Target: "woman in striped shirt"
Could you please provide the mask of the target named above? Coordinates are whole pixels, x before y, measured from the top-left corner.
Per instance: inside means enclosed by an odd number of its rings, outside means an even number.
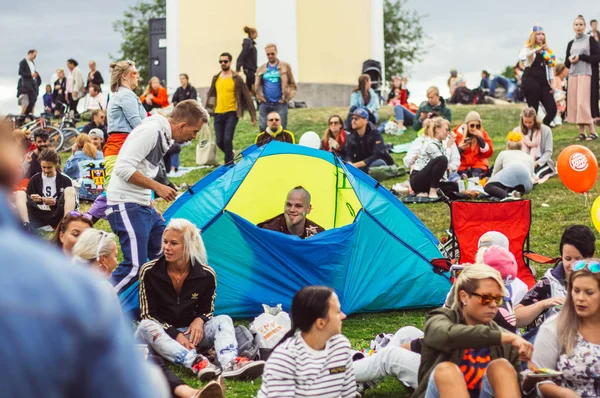
[[[336,293],[331,288],[320,286],[306,286],[295,294],[291,307],[292,327],[274,350],[266,364],[261,389],[258,394],[258,398],[275,397],[356,397],[356,385],[352,362],[349,340],[341,334],[341,325],[346,316],[341,310],[340,302]]]

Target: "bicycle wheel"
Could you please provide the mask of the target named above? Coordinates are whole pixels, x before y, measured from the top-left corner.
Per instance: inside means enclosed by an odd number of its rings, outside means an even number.
[[[66,127],[61,129],[61,131],[64,138],[64,142],[61,151],[64,152],[71,150],[72,146],[75,144],[77,137],[78,136],[80,132],[76,129],[71,127]]]
[[[31,134],[35,135],[35,133],[41,130],[48,134],[49,138],[49,143],[51,147],[57,151],[57,152],[61,150],[64,144],[64,137],[61,131],[55,127],[51,126],[46,126],[43,128],[39,127],[41,126],[37,126],[31,130]]]

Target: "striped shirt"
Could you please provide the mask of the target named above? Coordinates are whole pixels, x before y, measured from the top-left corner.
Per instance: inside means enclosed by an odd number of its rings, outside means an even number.
[[[268,359],[262,378],[263,382],[257,398],[276,397],[319,397],[330,398],[347,397],[354,398],[356,394],[356,383],[352,363],[349,339],[340,334],[333,337],[328,341],[324,350],[318,351],[309,347],[298,331],[294,337],[290,338],[276,348]]]

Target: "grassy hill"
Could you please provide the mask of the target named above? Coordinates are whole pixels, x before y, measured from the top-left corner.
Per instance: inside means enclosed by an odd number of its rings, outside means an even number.
[[[551,256],[558,256],[558,245],[562,232],[568,225],[579,223],[587,225],[593,229],[590,214],[591,205],[600,192],[597,184],[588,195],[575,194],[564,187],[556,176],[535,189],[526,198],[532,199],[532,207],[531,250]],[[379,314],[360,314],[351,316],[345,321],[343,331],[356,349],[367,348],[370,341],[377,333],[383,332],[392,333],[402,326],[411,325],[421,327],[426,311],[398,311]],[[518,125],[520,112],[523,106],[519,105],[496,106],[486,105],[484,106],[459,106],[451,107],[453,114],[453,125],[460,123],[469,111],[476,110],[481,114],[484,127],[492,138],[495,151],[493,158],[505,147],[506,135],[513,128]],[[303,132],[314,131],[321,135],[325,129],[328,117],[334,113],[346,117],[347,108],[322,108],[320,109],[290,109],[288,129],[296,134],[297,140]],[[409,209],[440,239],[450,223],[448,206],[442,203],[409,205]],[[554,141],[554,161],[563,148],[576,143],[575,138],[578,134],[576,126],[568,125],[553,129]],[[234,141],[234,147],[237,152],[253,143],[257,130],[247,117],[238,124]],[[406,391],[398,381],[389,377],[376,388],[368,391],[366,397],[401,397],[407,395]],[[227,397],[247,397],[254,396],[260,387],[260,379],[254,383],[228,382]],[[208,173],[210,169],[202,169],[191,172],[183,177],[172,179],[177,185],[184,183],[192,185]],[[402,143],[412,141],[417,134],[410,127],[403,136],[385,136],[386,143]],[[195,162],[195,145],[184,148],[181,155],[181,165],[193,166]],[[174,368],[192,386],[200,386],[191,372]],[[389,118],[393,111],[387,106],[380,110],[380,120]],[[600,142],[582,142],[596,154],[600,148]],[[389,188],[395,183],[404,179],[385,181],[384,186]],[[102,221],[97,224],[99,228],[110,230],[107,222]],[[395,162],[400,163],[403,155],[394,155]],[[159,202],[158,207],[163,210],[167,208],[168,204]],[[538,276],[545,270],[538,267]],[[219,150],[221,162],[223,157]]]

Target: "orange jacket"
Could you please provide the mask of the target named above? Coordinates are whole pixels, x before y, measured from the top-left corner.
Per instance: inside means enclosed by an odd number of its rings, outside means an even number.
[[[487,172],[489,165],[488,158],[492,156],[493,152],[493,147],[492,142],[487,132],[482,127],[483,140],[486,145],[482,148],[477,139],[473,138],[469,147],[462,151],[459,150],[461,154],[461,163],[458,170],[459,173],[469,168],[479,168]],[[464,139],[464,132],[467,128],[467,126],[463,124],[454,128],[453,132],[456,134],[456,142],[457,147],[461,144]]]
[[[162,108],[169,106],[169,101],[167,92],[166,88],[162,87],[158,88],[158,93],[151,93],[154,95],[153,102],[154,103]],[[143,95],[140,98],[141,102],[144,103],[147,96]]]

